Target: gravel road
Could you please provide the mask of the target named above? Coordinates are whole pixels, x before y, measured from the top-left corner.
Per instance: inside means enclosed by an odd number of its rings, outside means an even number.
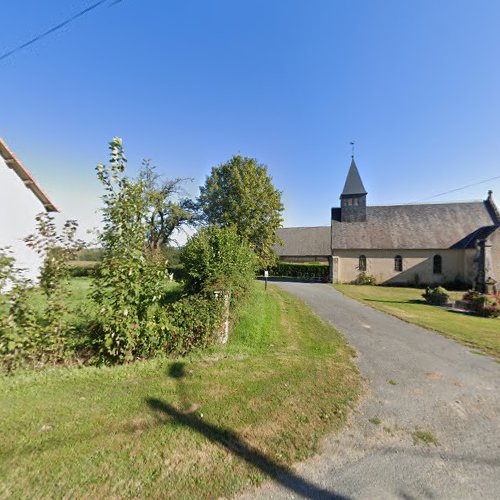
[[[367,391],[347,427],[340,434],[327,437],[316,456],[294,468],[301,482],[312,487],[299,494],[275,481],[269,481],[260,488],[246,492],[241,498],[391,498],[500,498],[500,364],[488,357],[474,354],[472,350],[428,330],[412,325],[370,308],[344,296],[328,284],[274,283],[306,302],[323,320],[332,322],[358,352],[358,365],[367,382]],[[437,444],[423,442],[436,439]]]

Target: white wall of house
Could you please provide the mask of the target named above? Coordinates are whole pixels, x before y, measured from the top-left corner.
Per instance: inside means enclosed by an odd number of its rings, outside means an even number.
[[[356,279],[360,272],[359,267],[359,255],[365,255],[367,264],[366,273],[375,277],[378,283],[404,283],[413,284],[417,282],[421,284],[447,283],[457,280],[471,284],[475,274],[473,259],[475,254],[475,250],[454,250],[450,249],[434,250],[412,250],[408,249],[402,250],[361,250],[339,250],[334,252],[334,257],[338,257],[337,281],[347,283]],[[442,272],[434,275],[433,268],[433,255],[440,255],[442,259]],[[403,272],[396,271],[394,260],[396,255],[400,255],[403,260]]]
[[[26,187],[23,182],[12,169],[8,167],[0,155],[0,247],[11,247],[18,266],[26,269],[28,278],[36,279],[41,261],[37,254],[26,246],[23,239],[35,230],[35,216],[39,213],[45,211],[43,206],[31,190]]]

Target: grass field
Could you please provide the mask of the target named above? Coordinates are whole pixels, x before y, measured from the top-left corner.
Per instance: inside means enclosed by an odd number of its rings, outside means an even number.
[[[428,305],[422,297],[423,290],[408,288],[373,286],[343,285],[333,285],[341,292],[370,306],[388,313],[406,321],[434,330],[459,342],[470,347],[479,349],[492,356],[500,358],[500,319],[478,317],[449,311],[438,307]],[[460,298],[464,292],[450,292],[453,299]]]
[[[271,286],[266,294],[261,284],[257,284],[250,300],[241,312],[228,345],[181,359],[158,359],[125,366],[75,369],[62,368],[16,375],[0,380],[0,497],[170,497],[211,498],[230,495],[269,476],[278,475],[283,484],[300,484],[287,466],[312,454],[321,436],[341,426],[360,391],[360,376],[352,360],[352,350],[332,327],[324,323],[298,300]]]

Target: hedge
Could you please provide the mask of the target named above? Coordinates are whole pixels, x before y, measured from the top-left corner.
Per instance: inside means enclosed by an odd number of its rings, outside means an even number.
[[[99,264],[97,261],[69,261],[69,275],[72,277],[89,277],[94,276]]]
[[[270,269],[270,276],[308,278],[326,278],[329,276],[330,268],[329,264],[317,264],[297,263],[279,262],[278,264]]]

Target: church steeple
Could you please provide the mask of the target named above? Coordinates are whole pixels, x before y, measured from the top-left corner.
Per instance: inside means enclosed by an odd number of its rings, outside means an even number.
[[[341,222],[362,222],[366,221],[366,200],[367,192],[364,186],[354,159],[354,155],[353,155],[348,173],[342,193],[340,197],[341,201]]]
[[[354,195],[360,195],[358,194],[366,195],[367,193],[362,182],[360,175],[353,156],[352,158],[349,170],[343,190],[341,196]]]

